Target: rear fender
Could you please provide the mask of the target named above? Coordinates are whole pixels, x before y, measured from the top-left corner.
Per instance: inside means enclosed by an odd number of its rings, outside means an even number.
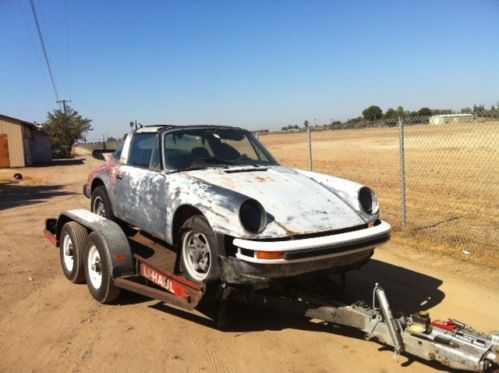
[[[94,231],[100,234],[106,242],[109,256],[113,269],[112,273],[114,278],[134,274],[133,257],[128,240],[123,230],[118,224],[111,220],[104,218],[84,209],[67,210],[60,214],[56,224],[55,231],[56,242],[59,242],[62,228],[68,221],[75,221],[87,228],[90,231]]]

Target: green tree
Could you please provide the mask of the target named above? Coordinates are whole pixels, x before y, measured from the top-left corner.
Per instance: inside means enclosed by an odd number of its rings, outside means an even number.
[[[380,107],[378,106],[372,105],[364,110],[362,113],[364,119],[371,121],[376,120],[378,120],[382,118],[383,113]]]
[[[304,127],[307,128],[309,127],[309,123],[308,120],[305,120],[304,123]]]
[[[474,105],[473,108],[473,112],[476,113],[482,112],[486,110],[485,109],[484,105]]]
[[[87,133],[92,130],[91,125],[90,126],[91,120],[87,118],[83,118],[77,111],[66,105],[66,111],[59,109],[52,112],[48,112],[46,121],[43,126],[44,131],[51,137],[53,148],[63,149],[70,155],[72,147],[77,141],[81,140],[85,141]]]
[[[407,116],[407,114],[402,106],[398,106],[396,111],[397,113],[397,118],[403,118]]]
[[[392,108],[388,108],[388,109],[385,114],[385,118],[388,119],[397,119],[398,117],[397,111],[396,111]]]
[[[432,110],[427,107],[423,107],[417,112],[418,116],[431,116],[432,114]]]

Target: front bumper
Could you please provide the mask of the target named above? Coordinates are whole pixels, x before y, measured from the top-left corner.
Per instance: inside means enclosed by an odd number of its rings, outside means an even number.
[[[321,259],[314,261],[270,265],[245,262],[234,257],[226,257],[220,256],[219,260],[223,281],[231,284],[252,285],[258,287],[266,287],[273,281],[285,279],[300,279],[304,276],[312,276],[318,273],[327,271],[329,273],[339,273],[359,268],[368,262],[373,254],[373,249],[357,253],[353,253],[339,257]]]
[[[225,282],[237,284],[248,284],[265,286],[273,280],[295,277],[326,271],[331,272],[342,272],[360,267],[368,262],[373,253],[375,248],[389,241],[391,228],[387,222],[380,222],[375,226],[359,230],[318,237],[288,240],[270,241],[259,241],[239,239],[234,239],[233,243],[237,250],[235,256],[220,256],[220,265]],[[257,258],[257,252],[282,252],[282,259],[263,259]]]
[[[390,237],[391,227],[387,222],[381,221],[376,225],[363,229],[348,232],[310,238],[275,241],[262,241],[248,240],[236,238],[233,241],[234,246],[237,247],[236,257],[241,260],[246,262],[264,264],[282,264],[298,262],[314,261],[327,258],[339,257],[359,252],[371,250],[389,241]],[[282,253],[282,259],[260,259],[256,256],[257,252],[276,253]]]

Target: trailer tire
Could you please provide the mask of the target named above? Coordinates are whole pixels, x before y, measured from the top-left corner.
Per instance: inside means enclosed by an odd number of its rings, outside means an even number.
[[[195,215],[185,221],[180,231],[179,236],[180,269],[189,280],[199,284],[214,282],[220,279],[220,275],[217,258],[217,246],[215,240],[213,231],[205,217],[201,215]],[[193,250],[199,250],[203,254],[193,253],[189,256],[190,247],[196,246],[195,240],[198,240],[199,247]],[[198,257],[202,254],[203,258]]]
[[[110,200],[104,185],[99,185],[92,191],[91,198],[91,212],[111,220],[115,220],[115,217],[112,208]]]
[[[92,232],[88,237],[84,252],[84,262],[85,278],[91,295],[100,303],[109,303],[117,299],[120,293],[120,289],[115,286],[112,275],[113,271],[109,250],[106,242],[98,232]]]
[[[83,283],[85,280],[85,276],[83,262],[83,252],[88,235],[87,229],[80,224],[74,221],[70,221],[62,227],[60,235],[60,244],[59,246],[61,266],[65,277],[70,281],[74,283]]]

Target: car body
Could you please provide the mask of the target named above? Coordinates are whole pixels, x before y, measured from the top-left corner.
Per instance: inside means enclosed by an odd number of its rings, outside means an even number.
[[[281,166],[249,131],[240,128],[219,126],[164,126],[144,127],[128,134],[119,149],[111,156],[107,156],[106,162],[92,171],[84,188],[84,194],[92,200],[91,207],[92,211],[133,225],[183,252],[185,265],[191,262],[190,277],[200,282],[212,280],[236,283],[267,284],[274,279],[294,277],[325,271],[340,272],[359,267],[368,261],[375,247],[389,241],[391,226],[380,219],[376,195],[370,188],[347,180],[317,173],[291,169]],[[208,268],[216,273],[202,274]],[[99,199],[108,201],[99,205]]]

